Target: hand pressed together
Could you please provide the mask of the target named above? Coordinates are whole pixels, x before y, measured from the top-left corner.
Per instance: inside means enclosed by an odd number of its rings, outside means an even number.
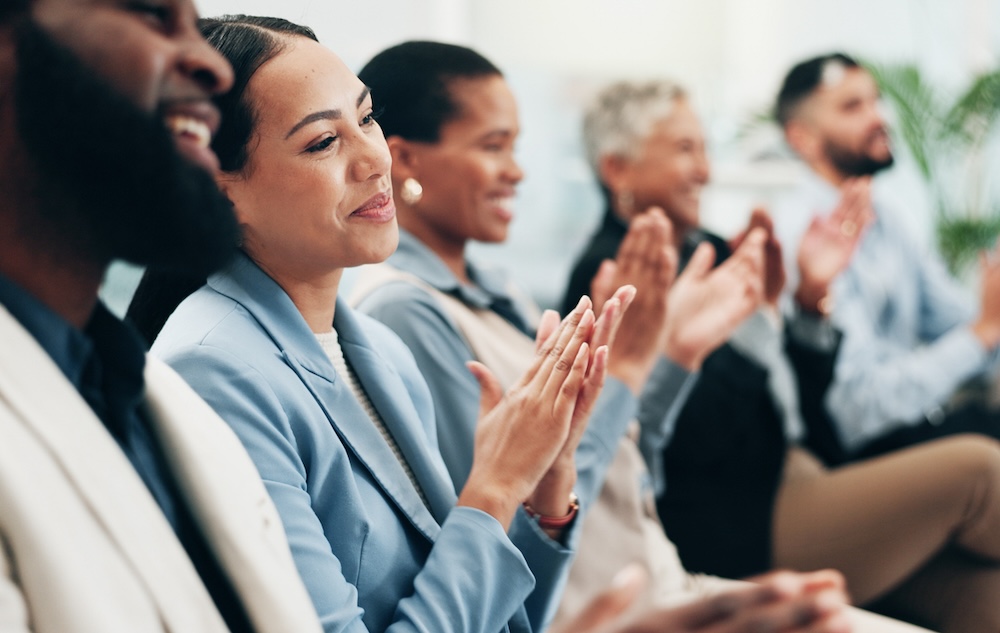
[[[596,308],[601,309],[611,290],[627,284],[635,287],[635,297],[622,319],[623,324],[610,351],[608,372],[624,383],[635,393],[640,392],[665,342],[667,334],[666,323],[669,290],[674,281],[678,264],[672,226],[662,210],[654,207],[634,217],[613,261],[605,261],[592,282],[592,293]]]
[[[553,633],[759,633],[763,631],[778,633],[848,633],[853,629],[847,614],[848,601],[842,576],[838,572],[826,570],[810,573],[776,572],[757,578],[747,586],[734,589],[672,608],[654,608],[630,617],[625,613],[643,589],[643,576],[632,571],[621,574],[608,590],[599,595],[578,615]]]
[[[469,477],[457,504],[483,509],[507,528],[519,504],[530,499],[537,512],[558,516],[566,513],[569,494],[575,482],[575,467],[571,458],[567,461],[559,458],[575,451],[590,411],[603,385],[607,362],[607,346],[599,345],[595,350],[591,345],[596,323],[589,298],[584,297],[577,306],[541,344],[533,364],[522,377],[504,394],[499,382],[487,368],[476,362],[468,364],[482,387],[480,418],[476,429],[473,463]],[[535,490],[544,482],[543,491]]]

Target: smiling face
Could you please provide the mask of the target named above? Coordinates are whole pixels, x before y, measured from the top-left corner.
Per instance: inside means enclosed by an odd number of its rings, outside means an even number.
[[[35,22],[63,46],[74,53],[81,63],[94,71],[115,90],[142,111],[160,116],[173,133],[178,149],[189,159],[209,170],[218,167],[214,155],[207,148],[212,135],[218,126],[218,114],[208,100],[214,93],[225,91],[232,83],[232,74],[228,64],[201,36],[196,27],[197,14],[192,2],[183,0],[95,0],[83,1],[55,0],[35,0],[32,13]]]
[[[240,173],[222,175],[220,182],[235,206],[244,234],[244,250],[274,277],[293,277],[302,280],[324,276],[344,268],[384,260],[394,251],[398,238],[390,180],[390,155],[381,131],[373,116],[370,92],[336,55],[315,41],[293,36],[284,50],[261,66],[247,86],[247,97],[255,113],[255,124],[248,148],[248,163]]]
[[[880,103],[880,93],[874,78],[862,68],[852,67],[831,74],[804,103],[794,125],[798,126],[789,139],[809,164],[818,165],[821,172],[832,172],[836,181],[851,176],[871,175],[892,165],[893,159],[890,141]]]
[[[524,176],[514,157],[515,142],[519,133],[518,113],[515,99],[505,80],[499,74],[481,77],[456,79],[448,83],[449,94],[457,108],[457,115],[441,125],[437,142],[393,141],[405,143],[406,149],[393,176],[398,188],[406,177],[415,177],[423,186],[423,195],[417,204],[407,206],[401,214],[402,225],[433,248],[442,245],[461,248],[469,240],[493,243],[506,241],[508,227],[514,216],[513,205],[517,185]]]
[[[686,99],[677,99],[668,116],[655,123],[632,157],[622,157],[618,175],[608,184],[616,191],[626,191],[632,194],[634,210],[641,212],[651,206],[663,207],[679,236],[698,226],[701,192],[711,176],[705,150],[705,141],[700,122]]]
[[[0,86],[14,85],[13,100],[0,100],[3,120],[15,122],[17,139],[31,166],[25,177],[37,198],[21,212],[29,231],[48,237],[47,243],[103,263],[117,257],[143,264],[186,269],[197,272],[214,269],[230,254],[236,238],[236,224],[228,204],[215,188],[210,171],[218,164],[207,144],[219,121],[210,97],[229,88],[233,78],[228,64],[202,39],[196,27],[196,14],[191,2],[176,0],[153,4],[115,0],[35,0],[26,19],[14,19],[2,29],[16,44],[16,66],[12,82],[0,76]],[[27,210],[40,205],[42,212]]]

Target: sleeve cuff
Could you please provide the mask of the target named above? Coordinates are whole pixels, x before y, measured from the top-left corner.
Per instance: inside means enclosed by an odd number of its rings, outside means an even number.
[[[839,344],[841,335],[829,319],[822,316],[804,312],[798,309],[787,322],[787,332],[798,343],[821,352],[832,352]]]

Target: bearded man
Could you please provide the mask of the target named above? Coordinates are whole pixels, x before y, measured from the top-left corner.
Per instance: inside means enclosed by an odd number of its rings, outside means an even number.
[[[294,567],[279,519],[250,460],[227,426],[169,369],[146,356],[137,335],[98,302],[98,286],[113,259],[204,274],[220,266],[233,251],[238,227],[228,201],[217,192],[211,173],[218,164],[208,145],[219,121],[211,97],[230,88],[231,68],[200,36],[191,0],[6,0],[0,7],[0,627],[4,631],[121,633],[173,631],[189,633],[320,631],[316,615]]]
[[[877,85],[871,74],[849,56],[837,52],[800,62],[789,71],[778,95],[775,114],[791,147],[812,171],[799,191],[776,210],[775,221],[787,255],[805,257],[796,247],[813,218],[825,216],[845,197],[870,207],[875,216],[848,265],[822,303],[843,335],[833,381],[824,402],[835,422],[846,453],[856,457],[875,455],[929,439],[960,432],[979,432],[1000,438],[1000,414],[981,397],[967,397],[969,380],[995,381],[996,349],[1000,340],[1000,262],[994,257],[982,258],[979,306],[947,272],[938,255],[921,248],[909,231],[901,210],[871,178],[892,166],[894,159]],[[849,236],[864,228],[845,221],[839,229]],[[789,291],[795,293],[795,280],[790,278]],[[797,269],[792,260],[786,268],[791,272]]]

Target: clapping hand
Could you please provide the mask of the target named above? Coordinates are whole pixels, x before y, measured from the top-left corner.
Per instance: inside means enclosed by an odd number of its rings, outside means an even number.
[[[776,572],[758,578],[751,584],[697,600],[679,607],[650,609],[633,617],[624,615],[643,589],[643,575],[632,569],[628,569],[616,578],[611,588],[595,597],[581,613],[552,633],[757,633],[764,631],[779,633],[850,633],[852,627],[847,612],[848,603],[842,576],[837,572],[829,570],[810,573]]]
[[[841,198],[836,208],[826,217],[814,216],[800,243],[797,259],[800,281],[795,293],[796,303],[808,312],[826,312],[822,303],[828,294],[829,286],[848,265],[866,229],[875,218],[871,202],[871,177],[848,179],[841,188]]]

